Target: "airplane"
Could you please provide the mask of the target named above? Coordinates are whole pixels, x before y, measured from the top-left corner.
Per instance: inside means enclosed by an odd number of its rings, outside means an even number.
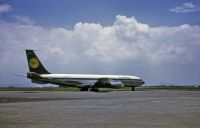
[[[33,50],[26,49],[26,54],[28,62],[29,72],[28,72],[26,77],[30,79],[31,79],[32,83],[43,84],[52,84],[59,85],[59,87],[75,87],[80,88],[80,91],[86,91],[90,90],[91,91],[98,92],[100,87],[101,88],[113,88],[115,89],[127,87],[132,87],[132,91],[134,91],[135,87],[143,85],[145,82],[140,78],[136,76],[124,75],[104,75],[84,74],[53,74],[46,70],[45,68]]]

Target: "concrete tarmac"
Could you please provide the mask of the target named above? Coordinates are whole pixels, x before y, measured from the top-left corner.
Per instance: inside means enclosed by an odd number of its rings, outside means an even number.
[[[86,128],[199,128],[200,124],[200,91],[157,91],[113,92],[96,93],[94,92],[6,92],[2,91],[0,94],[0,128],[79,128],[77,127]]]

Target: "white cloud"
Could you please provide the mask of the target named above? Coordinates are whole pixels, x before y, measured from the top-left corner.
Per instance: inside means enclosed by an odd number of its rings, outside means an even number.
[[[177,6],[169,10],[172,12],[179,13],[184,13],[193,12],[200,11],[200,7],[199,7],[195,5],[191,2],[186,2],[188,3],[184,3],[180,6]]]
[[[39,26],[27,25],[23,25],[11,23],[2,23],[0,32],[1,40],[0,38],[2,44],[9,49],[18,47],[23,49],[28,48],[38,49],[47,51],[51,54],[58,54],[62,56],[65,55],[72,60],[76,59],[81,60],[80,56],[84,56],[99,62],[104,63],[115,63],[116,61],[135,60],[133,61],[141,60],[148,61],[154,63],[161,63],[167,61],[179,61],[188,62],[187,57],[188,55],[191,61],[195,61],[194,54],[191,48],[195,45],[200,45],[199,42],[200,37],[198,34],[200,31],[199,26],[182,25],[178,26],[170,27],[150,27],[146,24],[141,23],[137,21],[135,17],[129,18],[123,16],[117,15],[113,26],[109,26],[105,27],[99,24],[91,23],[78,23],[74,26],[74,30],[68,30],[64,28],[55,28],[49,29]]]
[[[54,72],[79,72],[105,73],[106,71],[110,73],[116,72],[127,71],[123,73],[129,74],[133,72],[131,69],[139,63],[146,65],[139,71],[145,73],[142,75],[148,74],[146,68],[152,65],[159,69],[164,65],[187,65],[186,69],[192,65],[200,65],[200,53],[199,49],[200,45],[199,39],[200,27],[198,26],[183,25],[170,27],[151,27],[147,24],[141,23],[134,17],[128,18],[125,16],[118,15],[113,25],[109,26],[102,26],[101,24],[89,23],[77,23],[72,31],[65,28],[46,28],[41,26],[10,23],[0,23],[0,65],[1,63],[0,72],[13,72],[15,73],[26,72],[27,68],[23,68],[26,66],[26,62],[24,49],[28,48],[40,50],[40,57],[47,68]],[[123,62],[125,66],[123,70],[120,68],[124,67],[118,66]],[[151,72],[154,72],[152,73],[156,74],[156,70]]]
[[[3,13],[8,12],[12,10],[11,6],[8,4],[1,4],[0,7],[0,14]]]

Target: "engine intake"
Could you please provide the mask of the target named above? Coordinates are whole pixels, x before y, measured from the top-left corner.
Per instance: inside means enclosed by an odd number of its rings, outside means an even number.
[[[109,83],[112,88],[117,88],[115,89],[122,88],[124,87],[124,84],[120,81],[110,81]]]

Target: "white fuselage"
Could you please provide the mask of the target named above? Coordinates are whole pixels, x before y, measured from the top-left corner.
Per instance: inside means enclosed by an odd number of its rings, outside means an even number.
[[[145,83],[144,82],[141,78],[135,76],[123,75],[102,75],[84,74],[40,74],[40,75],[42,79],[39,79],[42,81],[55,84],[62,85],[72,86],[81,87],[93,85],[94,83],[98,81],[108,82],[119,82],[123,83],[125,87],[134,87],[139,86]]]

